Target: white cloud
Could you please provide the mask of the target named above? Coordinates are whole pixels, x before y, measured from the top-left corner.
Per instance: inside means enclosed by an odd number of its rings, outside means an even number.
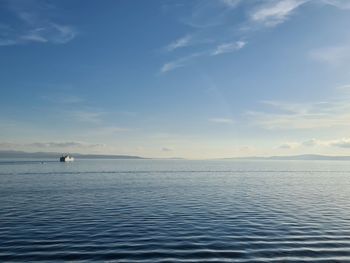
[[[162,150],[164,152],[170,152],[173,150],[167,147],[162,147],[161,151]]]
[[[84,111],[80,110],[82,111],[75,111],[67,113],[68,114],[78,121],[81,122],[96,123],[100,123],[101,121],[101,117],[105,114],[104,112],[92,111]]]
[[[283,22],[288,19],[292,12],[300,6],[309,0],[279,0],[277,1],[269,1],[268,4],[265,4],[256,9],[251,15],[251,19],[256,22],[262,23],[266,26],[274,26]]]
[[[196,29],[206,30],[215,27],[219,26],[224,24],[226,20],[229,13],[228,11],[231,11],[238,5],[239,1],[229,0],[222,0],[218,1],[208,0],[201,0],[197,1],[188,1],[188,8],[190,8],[190,15],[182,19],[182,22]]]
[[[346,92],[350,91],[350,84],[346,84],[348,85],[342,85],[337,87],[337,89],[341,91]]]
[[[241,39],[247,39],[248,33],[252,33],[264,27],[272,27],[287,21],[298,9],[307,4],[312,8],[316,8],[324,5],[344,9],[350,8],[350,0],[258,0],[254,1],[228,0],[213,1],[209,0],[200,0],[189,3],[191,4],[183,3],[181,8],[185,8],[189,10],[190,15],[186,18],[180,21],[192,26],[193,31],[169,44],[165,49],[171,51],[184,47],[191,46],[199,48],[198,45],[206,44],[209,48],[200,56],[213,56],[236,51],[242,48],[246,45],[246,41],[233,41],[233,37]],[[346,47],[331,47],[310,52],[310,54],[314,59],[326,62],[336,64],[340,61],[350,60],[350,48]],[[163,64],[160,70],[162,73],[186,66],[190,60],[194,60],[194,56],[188,55]],[[234,19],[237,5],[249,14],[244,16]]]
[[[190,61],[197,57],[202,56],[203,56],[204,53],[196,53],[189,55],[166,63],[161,67],[160,71],[161,73],[165,73],[173,70],[179,68],[186,66]]]
[[[273,107],[267,111],[248,111],[247,115],[251,117],[254,124],[258,125],[266,129],[281,129],[285,130],[302,129],[313,129],[337,127],[350,127],[350,105],[347,99],[343,99],[341,100],[335,100],[327,102],[294,103],[284,102],[270,102],[266,105]]]
[[[277,147],[280,149],[283,149],[290,150],[299,148],[304,147],[308,148],[313,147],[320,147],[327,148],[331,147],[342,148],[350,148],[350,138],[345,138],[329,140],[322,140],[316,139],[312,138],[314,139],[307,140],[303,142],[288,142],[284,143]]]
[[[185,65],[185,63],[183,63],[187,60],[178,59],[170,62],[165,63],[161,68],[161,73],[165,73],[181,67],[184,67]]]
[[[227,6],[231,8],[233,8],[237,6],[238,6],[238,4],[242,1],[240,0],[221,0],[222,3]]]
[[[35,149],[58,149],[62,148],[79,149],[85,149],[102,148],[106,146],[105,144],[94,144],[82,142],[73,141],[70,141],[66,142],[40,142],[22,143],[0,142],[0,149],[28,149],[26,148]]]
[[[238,41],[230,43],[225,43],[218,46],[216,48],[212,53],[212,55],[218,55],[222,54],[236,51],[242,48],[246,45],[246,42],[242,41]]]
[[[49,24],[42,27],[36,28],[15,37],[15,40],[13,40],[13,44],[23,44],[32,42],[43,43],[64,44],[72,40],[77,34],[74,28],[70,26],[65,25],[53,24]]]
[[[213,51],[204,51],[191,54],[187,56],[181,57],[172,61],[168,62],[164,64],[163,65],[160,70],[160,73],[165,73],[176,69],[179,68],[187,66],[190,62],[197,58],[207,56],[214,56],[230,52],[233,52],[238,50],[242,48],[246,45],[246,42],[242,41],[235,41],[237,42],[227,43],[217,46],[215,50]]]
[[[167,51],[173,51],[180,48],[186,47],[186,46],[190,45],[192,38],[192,36],[188,35],[185,36],[180,38],[169,44],[166,48]]]
[[[74,147],[72,148],[79,147],[88,148],[103,147],[106,145],[102,144],[92,144],[79,142],[75,142],[71,141],[72,142],[37,142],[28,144],[28,146],[31,146],[39,148],[69,148]]]
[[[41,43],[64,44],[72,40],[76,37],[77,33],[76,29],[71,26],[55,22],[51,17],[58,17],[55,13],[55,7],[46,5],[44,2],[36,1],[9,1],[7,6],[5,5],[12,16],[12,25],[0,25],[0,46],[6,46],[23,44],[34,43]]]
[[[55,24],[51,24],[51,26],[56,30],[52,32],[54,33],[53,34],[50,39],[51,39],[52,42],[58,44],[64,44],[70,41],[75,38],[77,33],[75,29],[72,26]]]
[[[317,61],[323,62],[335,66],[340,66],[345,63],[350,61],[350,45],[344,45],[342,46],[335,46],[320,48],[310,51],[309,56],[313,59]]]
[[[350,138],[340,138],[342,139],[324,140],[312,139],[305,141],[301,143],[295,143],[295,145],[297,145],[307,147],[331,147],[346,148],[350,148]]]
[[[323,0],[324,3],[327,4],[334,6],[341,9],[350,9],[350,1],[348,0]]]
[[[284,143],[277,148],[282,149],[295,149],[299,147],[300,145],[299,143],[295,142],[287,142],[285,143]]]
[[[350,149],[350,138],[346,138],[327,140],[322,140],[313,138],[313,139],[308,140],[301,142],[286,142],[278,146],[277,148],[283,150],[297,150],[295,149],[309,151],[311,147],[318,147],[316,148],[318,152],[324,150],[334,148],[339,148]]]
[[[322,145],[322,142],[319,140],[315,139],[312,139],[302,142],[302,145],[308,147],[313,147],[318,145]]]
[[[97,127],[91,130],[87,131],[88,134],[93,136],[100,135],[104,136],[113,135],[117,133],[131,131],[131,129],[122,127],[114,126],[104,126],[100,127]]]
[[[233,120],[229,118],[212,118],[208,120],[210,121],[210,122],[222,124],[230,124],[234,123],[234,120]]]
[[[0,149],[11,149],[15,148],[19,146],[19,144],[8,142],[0,142]]]
[[[333,146],[343,148],[350,148],[350,138],[343,138],[343,139],[331,141],[329,143],[330,146]]]

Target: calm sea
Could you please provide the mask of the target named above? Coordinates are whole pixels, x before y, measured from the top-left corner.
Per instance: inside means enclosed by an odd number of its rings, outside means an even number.
[[[0,262],[48,261],[166,262],[350,262],[350,163],[343,161],[197,161],[171,160],[78,160],[72,163],[1,160],[0,165]]]

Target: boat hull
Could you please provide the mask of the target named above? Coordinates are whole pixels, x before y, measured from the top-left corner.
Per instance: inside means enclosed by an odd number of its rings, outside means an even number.
[[[60,160],[60,162],[70,162],[74,161],[74,158],[72,157],[61,157]]]

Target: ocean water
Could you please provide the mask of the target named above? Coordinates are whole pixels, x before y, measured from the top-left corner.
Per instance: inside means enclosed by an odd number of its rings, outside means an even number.
[[[1,160],[0,165],[0,262],[70,261],[133,262],[350,262],[350,163],[343,161],[196,161],[172,160],[78,160],[72,163],[46,162],[15,160]]]

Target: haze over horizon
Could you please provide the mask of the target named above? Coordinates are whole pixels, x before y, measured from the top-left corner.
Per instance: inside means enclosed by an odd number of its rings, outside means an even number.
[[[3,69],[0,73],[0,150],[71,152],[98,154],[135,155],[146,157],[221,158],[245,156],[264,156],[310,154],[337,155],[350,155],[350,36],[348,32],[350,21],[350,0],[233,0],[163,1],[159,0],[141,1],[88,1],[0,0],[0,64]]]

